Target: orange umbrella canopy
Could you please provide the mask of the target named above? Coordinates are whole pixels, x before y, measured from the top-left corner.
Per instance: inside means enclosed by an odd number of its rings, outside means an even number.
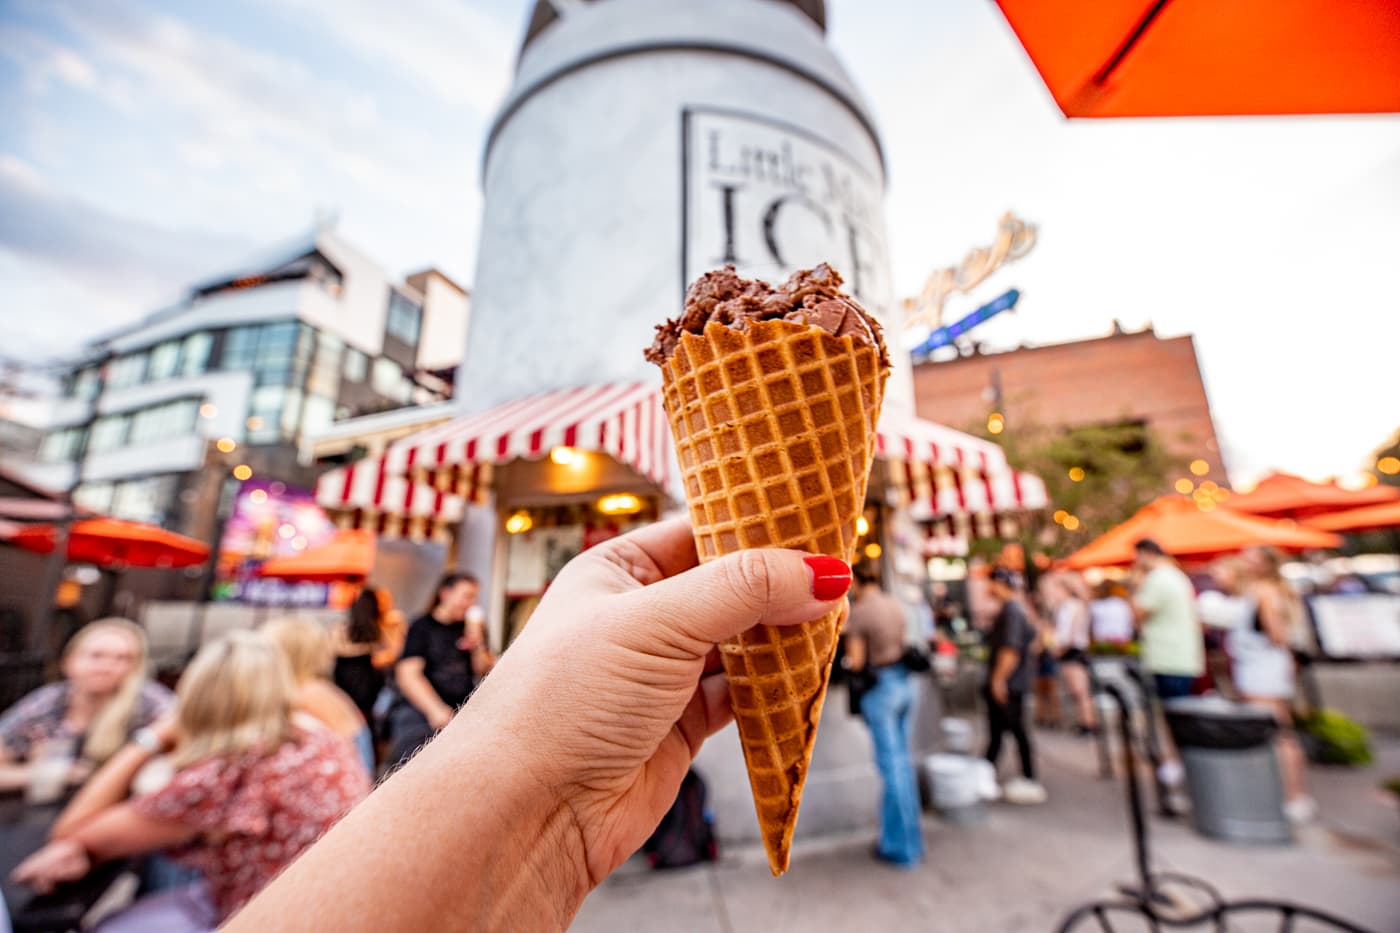
[[[1400,528],[1400,497],[1393,501],[1351,510],[1324,515],[1320,515],[1308,520],[1308,524],[1314,527],[1335,532],[1360,532],[1396,528]]]
[[[1342,541],[1337,535],[1301,526],[1291,521],[1266,519],[1239,513],[1225,507],[1202,512],[1193,501],[1185,497],[1169,496],[1155,500],[1126,521],[1069,557],[1065,564],[1072,569],[1130,564],[1134,559],[1133,547],[1139,539],[1154,539],[1168,553],[1178,558],[1204,560],[1239,551],[1254,545],[1267,545],[1287,550],[1300,550],[1337,547]]]
[[[1129,117],[1376,113],[1400,111],[1400,4],[1394,0],[996,0],[1060,108],[1069,117]]]
[[[1327,513],[1400,500],[1400,489],[1386,486],[1374,486],[1368,489],[1354,490],[1343,489],[1334,483],[1316,483],[1287,473],[1274,473],[1266,477],[1249,493],[1236,494],[1229,499],[1229,508],[1257,515],[1302,519]]]
[[[186,567],[202,564],[207,560],[210,550],[204,543],[154,525],[109,518],[94,518],[74,522],[67,532],[67,559],[73,562],[94,564],[106,567]],[[39,553],[50,553],[55,549],[56,531],[54,525],[34,525],[23,528],[8,539],[11,543]]]
[[[278,578],[291,581],[326,582],[364,579],[371,571],[375,562],[376,546],[375,536],[367,530],[341,530],[329,543],[298,555],[272,559],[263,564],[259,571],[260,576]]]

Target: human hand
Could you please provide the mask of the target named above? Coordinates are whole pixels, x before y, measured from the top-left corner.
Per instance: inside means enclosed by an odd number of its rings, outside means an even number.
[[[12,881],[30,886],[39,894],[48,894],[57,884],[79,879],[85,876],[91,868],[91,861],[82,845],[70,838],[50,842],[24,860],[11,874]]]
[[[431,728],[435,731],[443,729],[452,721],[454,714],[454,710],[444,704],[438,707],[435,707],[430,711],[425,716]]]
[[[150,728],[160,742],[161,752],[167,752],[174,748],[178,742],[180,734],[179,716],[177,709],[171,709],[154,721]]]
[[[777,549],[749,550],[698,566],[691,527],[684,519],[656,524],[586,551],[567,566],[551,586],[522,635],[504,655],[457,721],[463,730],[495,721],[505,734],[490,740],[493,748],[518,748],[526,758],[516,767],[533,776],[571,820],[586,877],[577,880],[584,891],[596,885],[641,845],[673,802],[684,775],[704,739],[730,721],[728,686],[715,644],[759,624],[788,625],[815,621],[831,611],[850,586],[850,569],[842,560]]]
[[[96,769],[96,765],[85,759],[76,759],[69,769],[66,779],[68,784],[74,786],[82,785],[90,778]]]
[[[1004,706],[1008,704],[1009,700],[1009,694],[1007,682],[1003,679],[993,678],[989,683],[989,689],[992,696],[998,705]]]

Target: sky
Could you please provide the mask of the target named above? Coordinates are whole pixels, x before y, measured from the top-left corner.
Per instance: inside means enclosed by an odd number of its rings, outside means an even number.
[[[1238,483],[1277,467],[1317,478],[1354,474],[1400,422],[1400,117],[1067,121],[1060,114],[1010,30],[990,0],[828,0],[828,38],[869,102],[882,135],[889,171],[886,206],[896,293],[913,296],[930,272],[991,241],[998,216],[1010,209],[1040,229],[1035,250],[988,282],[989,291],[949,304],[953,315],[1013,285],[1024,294],[1019,308],[978,332],[991,348],[1068,340],[1151,324],[1163,335],[1193,333],[1228,467]],[[39,361],[72,353],[95,335],[176,301],[189,285],[309,230],[317,218],[335,217],[341,233],[398,274],[433,264],[470,287],[481,203],[478,170],[484,131],[507,88],[529,0],[416,0],[408,7],[371,0],[246,0],[233,4],[116,0],[0,0],[0,282],[0,357]]]

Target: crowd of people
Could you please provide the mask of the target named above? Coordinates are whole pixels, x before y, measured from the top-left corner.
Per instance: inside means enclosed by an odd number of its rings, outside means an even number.
[[[475,578],[457,572],[441,578],[424,613],[407,626],[385,593],[367,586],[335,628],[289,618],[212,641],[192,658],[173,693],[149,679],[143,631],[124,619],[103,619],[77,632],[63,652],[62,680],[29,694],[0,718],[0,780],[6,790],[33,786],[40,770],[75,790],[53,826],[50,842],[19,865],[13,877],[41,891],[83,876],[98,860],[144,857],[143,898],[106,921],[106,930],[211,929],[233,915],[365,796],[376,777],[401,770],[416,776],[389,782],[401,795],[377,794],[384,823],[365,816],[323,848],[345,850],[378,830],[399,837],[420,817],[404,794],[442,781],[455,752],[412,756],[452,723],[463,745],[500,757],[483,734],[532,737],[498,765],[518,779],[562,771],[551,794],[578,794],[587,806],[624,807],[596,827],[578,826],[587,850],[590,831],[606,839],[603,853],[583,851],[585,890],[636,848],[674,794],[701,740],[729,719],[723,684],[710,662],[716,641],[757,621],[788,625],[850,593],[843,640],[847,673],[865,675],[854,706],[868,726],[883,788],[874,857],[907,868],[925,856],[910,738],[917,696],[906,606],[882,590],[877,575],[828,558],[802,558],[806,576],[778,550],[734,557],[743,568],[697,567],[684,523],[668,522],[587,553],[536,610],[549,624],[522,633],[504,698],[457,713],[498,661],[488,647]],[[985,758],[996,768],[1007,737],[1016,747],[1020,770],[1000,790],[1012,804],[1044,803],[1028,716],[1060,720],[1061,678],[1077,732],[1089,736],[1101,727],[1090,689],[1090,654],[1136,641],[1158,697],[1167,700],[1226,685],[1208,682],[1205,631],[1223,631],[1235,694],[1270,708],[1283,727],[1278,746],[1291,818],[1311,816],[1301,753],[1288,728],[1295,682],[1293,651],[1301,636],[1302,610],[1273,552],[1258,548],[1216,563],[1204,594],[1154,541],[1143,540],[1131,578],[1090,590],[1074,572],[1043,572],[1032,589],[1017,569],[999,565],[969,586],[970,613],[983,630],[987,656],[981,695],[987,718]],[[438,816],[471,821],[518,843],[486,793]],[[1170,752],[1161,765],[1164,782],[1180,781],[1180,765]],[[642,801],[630,779],[659,783]],[[547,694],[559,720],[540,719]],[[501,790],[500,807],[527,806]],[[668,587],[674,574],[694,590]],[[620,715],[637,727],[615,730]],[[616,681],[597,679],[614,666]]]

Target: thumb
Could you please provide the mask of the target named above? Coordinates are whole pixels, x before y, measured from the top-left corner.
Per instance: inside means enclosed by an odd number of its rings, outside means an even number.
[[[813,621],[832,611],[851,585],[851,567],[838,558],[785,549],[764,548],[739,551],[619,597],[624,605],[625,625],[639,647],[673,645],[680,639],[701,656],[715,644],[759,624],[788,625]]]

